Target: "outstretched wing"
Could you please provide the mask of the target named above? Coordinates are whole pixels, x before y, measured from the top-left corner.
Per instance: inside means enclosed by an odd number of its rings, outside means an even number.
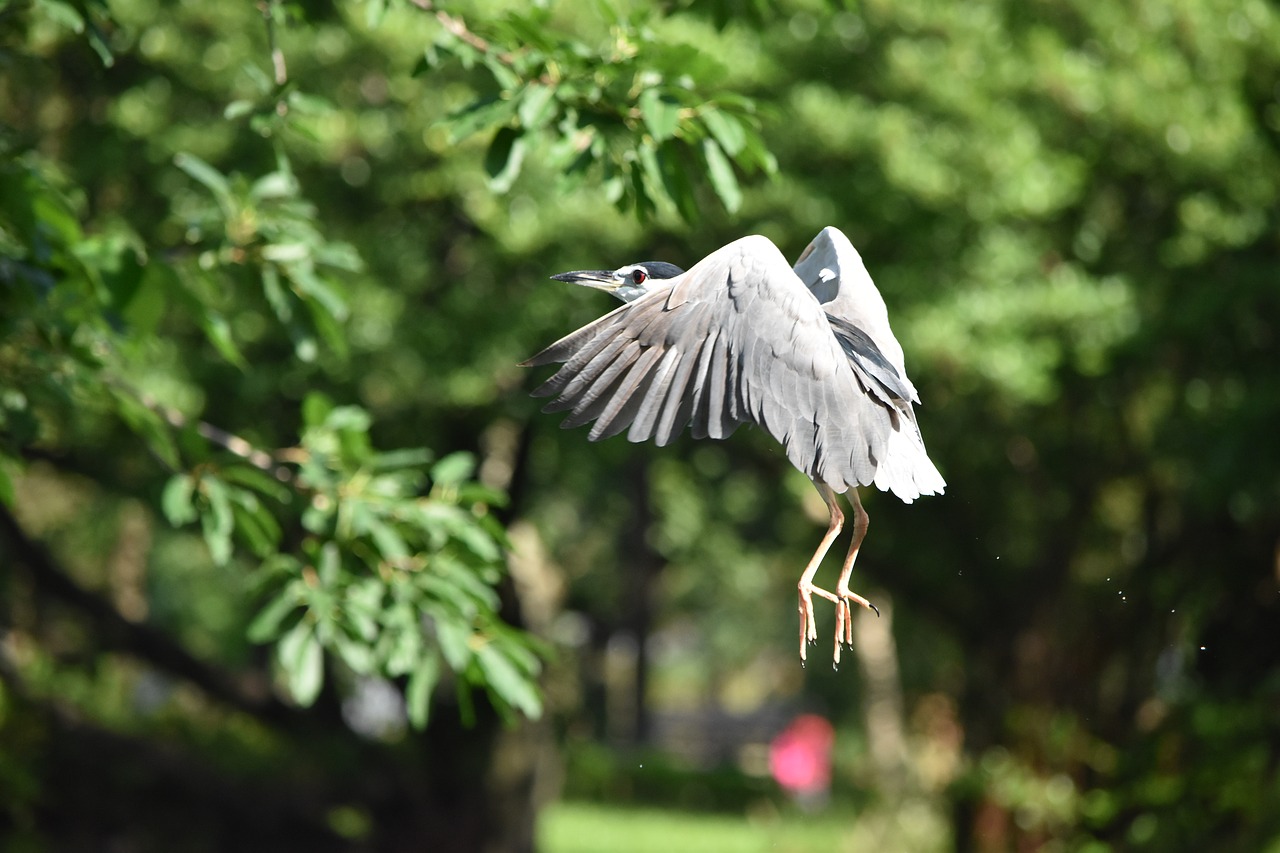
[[[554,398],[545,411],[570,411],[562,426],[571,427],[596,421],[588,437],[594,441],[626,430],[631,442],[652,439],[665,446],[689,423],[695,437],[723,438],[743,423],[756,423],[776,437],[797,469],[839,491],[873,482],[888,453],[891,436],[903,427],[901,412],[882,390],[886,377],[848,357],[816,296],[803,284],[775,246],[763,236],[741,238],[710,255],[687,272],[562,339],[525,363],[531,365],[563,362],[561,369],[533,393]]]
[[[831,328],[849,359],[855,362],[872,381],[871,390],[877,397],[897,410],[901,420],[890,437],[887,454],[877,471],[875,486],[891,491],[908,501],[921,494],[941,494],[946,484],[928,456],[916,421],[913,404],[919,402],[919,395],[907,376],[902,348],[890,328],[887,309],[859,254],[845,235],[830,225],[819,233],[802,254],[795,268],[796,274],[817,298],[827,315]]]

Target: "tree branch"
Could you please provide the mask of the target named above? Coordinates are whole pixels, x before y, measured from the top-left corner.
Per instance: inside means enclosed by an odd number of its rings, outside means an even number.
[[[268,693],[258,695],[228,673],[196,658],[167,634],[150,625],[129,621],[108,601],[81,586],[58,566],[57,562],[43,544],[30,538],[7,508],[0,505],[0,553],[5,554],[0,564],[24,567],[39,594],[58,600],[80,612],[91,623],[105,647],[129,654],[198,687],[212,698],[273,725],[295,725],[304,714]]]
[[[262,0],[258,5],[266,25],[275,83],[278,91],[283,89],[288,81],[287,67],[284,54],[278,43],[275,26],[275,16],[279,5],[277,0]],[[277,101],[276,110],[279,115],[283,116],[287,113],[288,105],[285,100],[281,99]]]
[[[432,13],[444,29],[460,40],[482,53],[493,55],[505,65],[514,65],[514,57],[509,53],[496,51],[490,43],[470,30],[461,18],[455,17],[444,11],[436,8],[433,0],[410,0],[411,4],[424,11]]]

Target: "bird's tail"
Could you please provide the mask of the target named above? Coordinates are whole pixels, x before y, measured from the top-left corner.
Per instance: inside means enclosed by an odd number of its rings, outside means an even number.
[[[926,452],[921,434],[913,417],[901,417],[899,421],[900,428],[891,433],[885,453],[886,459],[877,468],[874,483],[877,488],[892,492],[908,504],[921,495],[942,494],[946,485],[944,479]]]

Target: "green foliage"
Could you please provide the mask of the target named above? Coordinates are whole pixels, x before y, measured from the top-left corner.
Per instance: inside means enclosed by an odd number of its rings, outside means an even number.
[[[619,686],[628,648],[648,649],[650,710],[774,702],[824,707],[845,734],[860,728],[865,689],[856,667],[800,669],[793,659],[795,581],[826,519],[821,500],[761,431],[658,449],[562,432],[527,399],[523,357],[612,306],[605,297],[544,280],[549,273],[660,257],[685,266],[743,233],[766,233],[792,258],[827,223],[848,231],[883,293],[921,398],[920,423],[949,493],[905,507],[875,492],[853,588],[892,603],[915,807],[884,801],[883,838],[902,841],[904,824],[981,847],[1265,850],[1276,843],[1274,714],[1280,473],[1276,237],[1280,230],[1280,17],[1267,2],[882,2],[487,3],[34,1],[0,9],[0,501],[84,596],[22,574],[33,559],[0,530],[5,637],[0,672],[1,783],[7,825],[55,833],[40,815],[86,815],[72,782],[139,765],[92,751],[104,732],[226,769],[232,791],[249,776],[307,802],[299,809],[262,798],[264,812],[321,815],[371,848],[407,846],[390,814],[426,814],[452,831],[470,824],[441,803],[481,803],[485,817],[528,813],[488,801],[482,779],[525,793],[513,757],[491,739],[489,705],[513,721],[549,708],[560,730],[625,736],[636,698]],[[342,721],[369,684],[398,691],[394,713],[425,729],[373,752]],[[614,758],[578,768],[593,791],[620,797],[653,781]],[[879,778],[858,750],[838,756],[836,786],[876,788]],[[146,817],[212,813],[169,801],[138,790]],[[549,660],[517,622],[566,640]]]
[[[453,453],[426,472],[427,450],[377,451],[369,435],[371,416],[357,405],[335,407],[318,394],[306,398],[297,446],[271,452],[161,399],[163,391],[190,381],[181,361],[203,357],[182,332],[195,326],[217,357],[242,375],[260,370],[250,345],[272,334],[248,319],[264,309],[287,335],[299,364],[315,363],[324,353],[337,370],[347,355],[345,323],[350,315],[342,278],[362,271],[361,257],[349,243],[327,237],[280,143],[271,146],[276,168],[258,177],[223,172],[194,153],[177,151],[172,162],[193,184],[176,189],[161,234],[144,236],[124,221],[94,222],[83,193],[33,150],[0,164],[0,278],[5,285],[0,342],[0,375],[4,375],[0,495],[13,505],[12,467],[33,448],[75,445],[76,422],[86,408],[94,412],[99,433],[118,421],[132,430],[138,443],[123,452],[153,459],[146,476],[166,480],[157,506],[174,526],[198,523],[213,563],[226,566],[243,553],[262,566],[249,574],[266,598],[248,633],[254,642],[274,644],[281,675],[295,701],[310,706],[323,687],[326,653],[356,674],[401,679],[412,724],[425,726],[434,689],[446,664],[467,684],[485,688],[499,709],[537,716],[542,712],[536,681],[541,665],[528,640],[497,615],[505,536],[487,512],[503,495],[474,482],[469,456]],[[281,79],[273,83],[254,77],[264,109],[239,100],[227,107],[225,122],[257,109],[252,126],[263,137],[287,137],[308,116],[311,101]],[[82,34],[82,14],[66,4],[44,3],[30,10],[32,28],[50,21]],[[156,357],[164,351],[185,353],[168,376],[158,375]],[[282,429],[259,432],[278,447],[288,444]],[[272,4],[266,22],[271,35],[278,7]],[[181,237],[173,246],[160,242],[164,233]]]
[[[317,210],[300,197],[299,185],[284,154],[277,154],[277,169],[251,182],[239,175],[229,179],[193,154],[179,153],[174,163],[207,190],[211,198],[189,196],[176,212],[185,225],[187,242],[197,251],[196,266],[202,275],[222,273],[232,277],[240,268],[255,273],[267,303],[292,340],[299,360],[314,361],[322,343],[340,357],[346,352],[341,324],[349,313],[335,273],[361,271],[361,260],[350,245],[325,239],[316,223]],[[221,354],[238,367],[246,367],[223,321],[202,324]]]
[[[698,175],[702,176],[728,213],[737,213],[743,199],[734,166],[773,175],[777,165],[759,133],[760,121],[754,101],[741,95],[715,89],[728,72],[724,65],[692,41],[661,39],[651,25],[653,11],[644,9],[625,14],[602,2],[594,7],[606,19],[607,33],[589,42],[556,31],[550,6],[508,12],[476,31],[445,12],[437,13],[443,31],[427,50],[418,70],[427,74],[454,60],[467,69],[484,69],[490,77],[477,99],[447,119],[452,142],[493,130],[484,163],[493,191],[506,194],[521,171],[527,150],[533,147],[549,167],[562,173],[561,192],[588,181],[612,203],[648,217],[660,203],[672,206],[689,223],[700,218]]]
[[[505,536],[481,508],[502,502],[502,496],[472,481],[470,456],[458,452],[435,463],[430,470],[431,487],[424,491],[426,450],[375,452],[368,438],[368,413],[354,407],[338,407],[314,395],[304,405],[305,425],[297,455],[299,488],[310,497],[300,523],[310,535],[303,540],[300,555],[274,554],[264,564],[267,602],[248,630],[255,642],[277,641],[277,661],[294,695],[306,705],[315,699],[323,679],[321,651],[333,653],[356,675],[407,679],[406,698],[411,721],[425,726],[430,697],[445,664],[471,684],[488,688],[498,707],[538,716],[542,704],[534,683],[541,667],[527,640],[501,623],[495,585],[499,579]]]

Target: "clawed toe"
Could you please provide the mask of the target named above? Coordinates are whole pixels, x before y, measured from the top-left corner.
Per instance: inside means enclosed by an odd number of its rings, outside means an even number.
[[[853,645],[853,616],[851,604],[855,602],[881,616],[877,607],[864,597],[847,590],[832,594],[817,588],[812,588],[810,592],[832,600],[836,609],[836,621],[833,648],[833,663],[838,666],[843,647]],[[817,638],[816,622],[811,597],[802,591],[800,595],[799,613],[800,617],[800,657],[803,664],[807,658],[807,646],[816,642]]]

